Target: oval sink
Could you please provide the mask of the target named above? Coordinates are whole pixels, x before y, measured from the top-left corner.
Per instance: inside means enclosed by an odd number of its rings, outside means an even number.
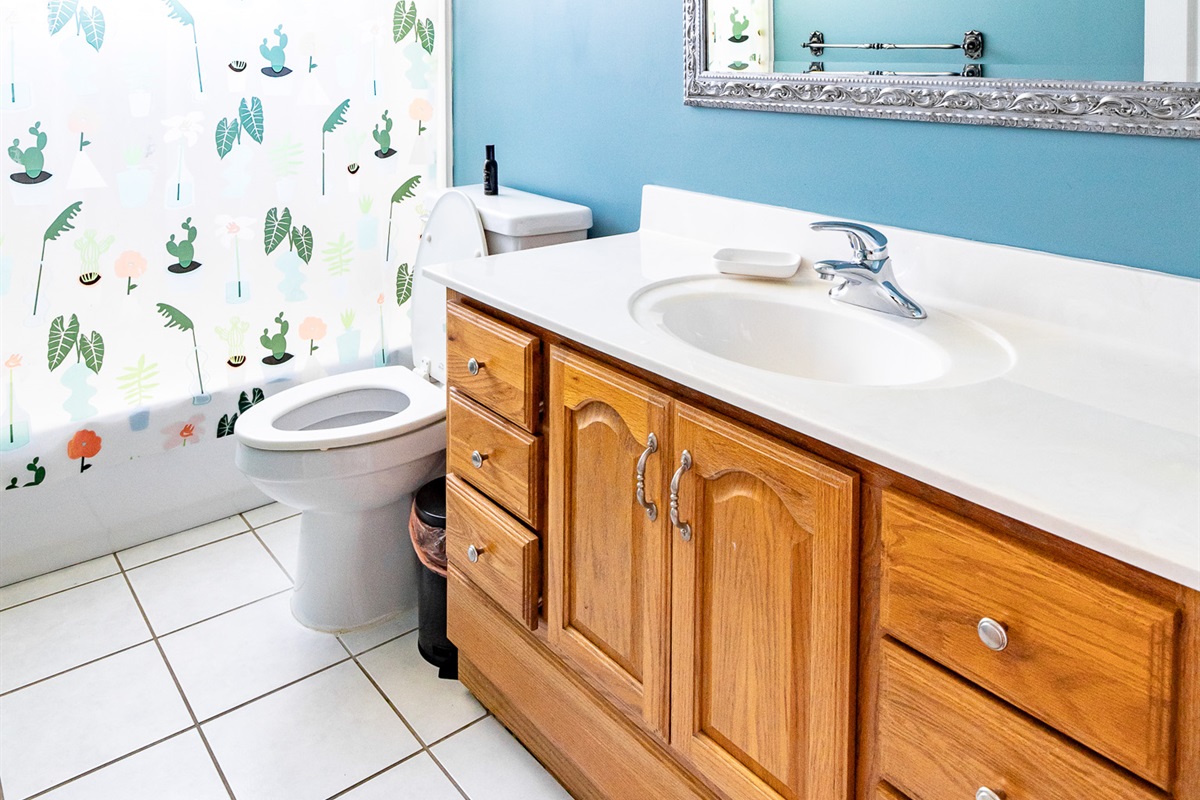
[[[981,381],[1003,374],[1013,365],[1012,351],[998,335],[979,325],[944,311],[932,310],[926,320],[909,320],[838,303],[827,297],[827,285],[703,277],[667,282],[648,287],[631,298],[630,313],[639,324],[724,360],[780,374],[833,383],[864,386],[959,385]]]

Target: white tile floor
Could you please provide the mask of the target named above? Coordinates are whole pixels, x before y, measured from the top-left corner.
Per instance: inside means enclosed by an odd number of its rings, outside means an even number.
[[[562,800],[570,796],[457,681],[440,681],[416,651],[415,614],[339,637],[308,631],[293,620],[288,605],[300,521],[292,509],[276,504],[0,589],[0,798],[63,800],[431,800]]]

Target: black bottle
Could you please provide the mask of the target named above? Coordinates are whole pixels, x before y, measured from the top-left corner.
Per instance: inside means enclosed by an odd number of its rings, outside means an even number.
[[[495,145],[486,145],[486,158],[484,168],[484,195],[494,196],[498,194],[498,167],[495,158]]]

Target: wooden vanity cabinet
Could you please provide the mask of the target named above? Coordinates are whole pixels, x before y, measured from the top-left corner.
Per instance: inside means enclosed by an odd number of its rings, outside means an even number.
[[[454,299],[451,304],[451,428],[449,637],[460,647],[461,679],[574,794],[589,800],[958,800],[986,787],[1005,800],[1056,800],[1085,795],[1118,800],[1200,800],[1200,595],[719,403],[516,320]],[[469,459],[480,441],[491,448],[482,468]],[[983,618],[1003,629],[1008,644],[998,645]]]

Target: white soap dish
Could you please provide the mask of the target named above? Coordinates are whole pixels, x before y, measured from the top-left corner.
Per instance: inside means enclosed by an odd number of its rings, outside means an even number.
[[[798,254],[788,252],[728,248],[717,251],[713,256],[714,264],[718,271],[724,274],[779,279],[785,279],[794,275],[800,266],[801,258]]]

